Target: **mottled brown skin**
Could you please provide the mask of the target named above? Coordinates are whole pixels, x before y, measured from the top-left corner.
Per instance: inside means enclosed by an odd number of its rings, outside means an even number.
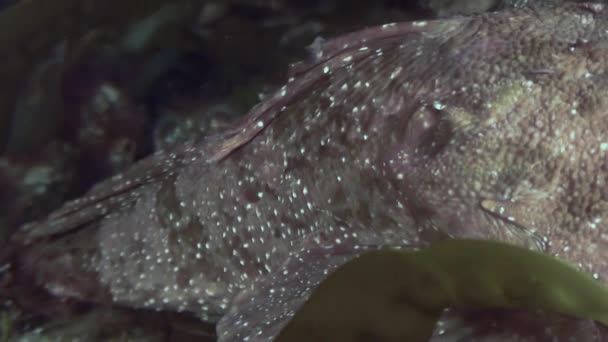
[[[294,77],[272,97],[255,107],[238,127],[198,144],[148,158],[121,176],[94,187],[87,197],[69,204],[45,221],[24,227],[13,242],[28,245],[13,264],[17,272],[35,275],[36,283],[56,295],[161,310],[192,311],[204,320],[217,321],[220,340],[265,339],[275,336],[319,282],[334,268],[364,251],[385,246],[419,247],[442,239],[460,237],[499,240],[533,248],[568,260],[603,281],[608,277],[608,187],[608,96],[608,12],[602,4],[568,4],[556,7],[506,10],[479,16],[424,22],[393,24],[361,31],[314,46],[312,61],[294,67]]]

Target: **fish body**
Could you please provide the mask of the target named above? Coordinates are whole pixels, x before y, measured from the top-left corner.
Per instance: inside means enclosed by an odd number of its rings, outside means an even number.
[[[419,248],[450,237],[500,240],[555,255],[576,265],[603,281],[608,277],[608,186],[608,95],[608,19],[604,3],[565,4],[537,8],[510,9],[471,17],[389,24],[356,32],[315,45],[309,60],[294,67],[288,82],[231,129],[199,143],[152,155],[122,174],[95,186],[85,197],[67,204],[44,221],[25,225],[12,240],[23,248],[13,267],[32,276],[35,284],[56,295],[149,309],[192,312],[205,321],[218,322],[219,340],[265,340],[276,335],[312,291],[332,270],[363,252],[384,247]]]

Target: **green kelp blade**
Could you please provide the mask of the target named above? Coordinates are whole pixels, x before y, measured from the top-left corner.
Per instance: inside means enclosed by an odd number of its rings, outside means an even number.
[[[608,287],[597,281],[587,274],[560,260],[548,255],[499,242],[472,240],[449,240],[437,244],[419,252],[420,257],[433,261],[428,263],[438,266],[449,278],[451,290],[455,295],[455,302],[449,303],[450,307],[534,308],[547,310],[580,318],[592,319],[608,326]],[[403,252],[404,259],[409,257]]]
[[[278,341],[347,341],[370,340],[395,341],[425,341],[429,339],[444,308],[451,307],[486,308],[533,308],[546,310],[581,318],[589,318],[608,325],[608,289],[588,275],[553,257],[518,247],[497,242],[473,240],[448,240],[419,251],[386,249],[367,253],[345,264],[321,283],[279,336]]]
[[[444,286],[449,283],[448,275],[435,265],[432,259],[421,257],[418,253],[384,250],[365,254],[343,265],[322,282],[278,337],[278,341],[425,341],[431,335],[445,303],[455,301],[447,297],[449,289]]]

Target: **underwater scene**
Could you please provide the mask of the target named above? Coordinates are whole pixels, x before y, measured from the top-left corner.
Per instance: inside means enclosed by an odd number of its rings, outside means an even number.
[[[608,4],[603,0],[131,0],[0,0],[0,342],[11,341],[527,341],[608,341]]]

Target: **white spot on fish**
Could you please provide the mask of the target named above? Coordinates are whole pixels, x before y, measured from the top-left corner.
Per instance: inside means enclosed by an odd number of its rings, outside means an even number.
[[[390,74],[390,79],[392,80],[396,78],[401,72],[403,67],[399,66]]]
[[[433,103],[433,107],[437,110],[443,110],[445,107],[445,105],[438,101],[436,101]]]

